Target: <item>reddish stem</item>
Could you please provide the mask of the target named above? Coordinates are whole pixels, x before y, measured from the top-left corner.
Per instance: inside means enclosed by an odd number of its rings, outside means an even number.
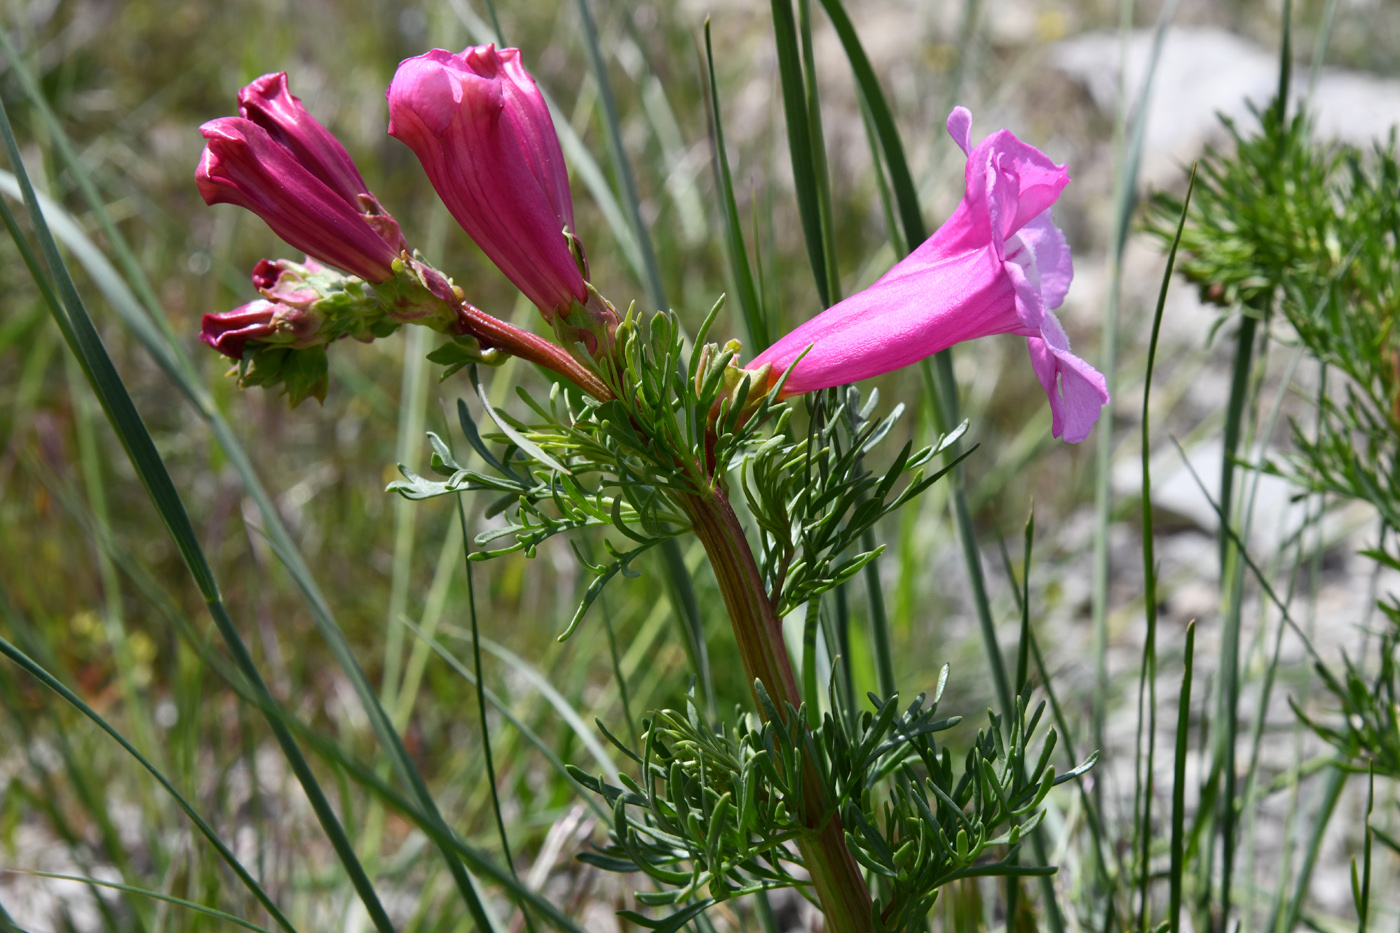
[[[760,680],[781,713],[788,703],[795,709],[801,705],[800,695],[782,634],[781,621],[774,610],[739,520],[726,498],[712,489],[700,494],[682,494],[679,499],[707,553],[726,605],[749,683]],[[808,830],[796,840],[825,917],[827,933],[874,933],[870,895],[859,867],[847,848],[839,814],[826,815],[823,800],[828,794],[814,766],[804,756],[802,770],[804,809],[802,819]],[[800,720],[788,727],[806,728]]]
[[[484,348],[501,350],[544,367],[564,377],[601,402],[611,400],[615,396],[598,376],[581,364],[562,347],[544,338],[493,317],[463,301],[458,311],[460,325],[463,332],[476,338]]]

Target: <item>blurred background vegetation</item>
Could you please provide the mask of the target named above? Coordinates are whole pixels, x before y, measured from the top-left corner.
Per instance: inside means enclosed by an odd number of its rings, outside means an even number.
[[[334,348],[328,399],[289,410],[276,396],[236,390],[224,360],[196,343],[200,315],[249,301],[248,271],[258,259],[290,253],[254,216],[228,206],[205,207],[193,185],[202,121],[234,112],[236,90],[265,71],[287,70],[293,92],[342,140],[403,230],[485,310],[539,329],[537,316],[448,217],[407,148],[387,136],[383,91],[402,57],[492,40],[468,0],[432,4],[368,2],[5,2],[0,23],[18,55],[0,62],[0,89],[32,177],[109,254],[110,243],[13,64],[28,70],[265,485],[450,824],[481,849],[501,856],[481,743],[456,513],[447,502],[411,504],[383,492],[398,463],[423,467],[426,429],[444,432],[464,380],[435,381],[422,334]],[[221,649],[177,553],[16,252],[6,245],[0,266],[0,633],[44,665],[159,765],[304,929],[356,929],[364,920],[260,714],[212,671]],[[793,197],[769,14],[761,5],[602,3],[592,6],[667,300],[693,329],[728,282],[703,91],[701,24],[710,16],[729,161],[764,294],[786,328],[819,310]],[[979,135],[1004,125],[1069,166],[1075,180],[1055,210],[1074,246],[1080,279],[1063,316],[1077,351],[1095,360],[1115,264],[1115,115],[1095,109],[1086,89],[1050,66],[1056,42],[1084,33],[1153,24],[1157,3],[890,0],[849,5],[899,122],[929,224],[940,223],[961,196],[962,159],[941,128],[952,103],[971,106]],[[1074,449],[1049,439],[1049,411],[1016,339],[1000,338],[960,349],[957,370],[976,451],[968,475],[997,616],[1013,644],[1019,611],[995,541],[1015,538],[1033,502],[1040,531],[1032,577],[1033,617],[1078,749],[1104,738],[1110,763],[1088,782],[1108,818],[1126,823],[1131,806],[1132,720],[1143,601],[1131,499],[1104,515],[1115,561],[1100,641],[1091,622],[1096,440]],[[14,667],[0,668],[0,867],[118,879],[266,923],[252,899],[220,866],[175,807],[109,738]],[[487,685],[560,759],[599,769],[585,738],[595,715],[616,731],[630,713],[680,703],[693,669],[659,566],[612,587],[573,640],[556,643],[582,588],[575,556],[556,540],[530,561],[518,555],[474,567],[477,597]],[[275,698],[313,731],[386,777],[390,772],[346,676],[317,632],[307,600],[270,546],[263,520],[209,426],[102,299],[101,285],[74,261],[76,282],[183,498],[232,614]],[[910,693],[931,688],[944,662],[954,666],[944,709],[975,715],[995,702],[941,486],[882,528],[882,566],[899,684]],[[595,282],[614,302],[650,303],[616,204],[599,206],[594,184],[617,191],[597,84],[590,73],[576,3],[500,4],[499,25],[595,161],[593,179],[574,165],[574,199]],[[503,813],[519,871],[589,930],[613,929],[632,888],[571,860],[598,825],[570,786],[498,711],[488,714]],[[824,18],[813,14],[843,292],[868,285],[896,259],[849,69]],[[452,930],[467,920],[421,832],[324,754],[314,764],[394,917],[407,928]],[[16,874],[0,874],[0,904],[35,929],[203,929],[226,922],[143,898]],[[1293,48],[1312,51],[1327,21],[1326,63],[1395,78],[1400,71],[1400,16],[1390,3],[1296,4]],[[1135,421],[1160,255],[1133,240],[1122,275],[1117,461],[1136,457]],[[1220,430],[1188,396],[1192,380],[1228,380],[1230,353],[1199,330],[1166,335],[1158,366],[1170,404],[1153,419],[1178,437]],[[1161,602],[1176,684],[1185,621],[1217,614],[1213,539],[1176,515],[1183,553],[1169,552]],[[1085,826],[1087,802],[1062,789],[1048,828],[1071,926],[1104,925]],[[1279,4],[1260,0],[1182,2],[1174,22],[1225,29],[1276,49],[1281,29]],[[740,669],[724,652],[730,629],[698,547],[687,550],[723,710],[746,697]],[[1293,803],[1259,815],[1248,885],[1274,891],[1279,841],[1288,839],[1310,750],[1271,767],[1270,777],[1292,774]],[[910,407],[897,432],[927,441],[933,428],[917,370],[880,380],[883,399]],[[964,885],[943,921],[963,929],[1010,924],[986,888]],[[861,583],[849,586],[857,693],[876,687]],[[1356,920],[1348,890],[1332,875],[1315,917],[1321,930]],[[490,376],[493,399],[540,377],[513,363]],[[1253,602],[1244,640],[1266,655],[1273,624]],[[1336,538],[1315,554],[1341,568],[1354,549]],[[1362,819],[1356,814],[1329,852],[1355,851]],[[460,667],[438,658],[414,630],[432,630]],[[713,333],[743,337],[734,302]],[[1303,657],[1279,674],[1293,686],[1310,676]],[[783,905],[788,929],[809,922],[797,904]],[[1283,393],[1288,383],[1271,370],[1258,378]],[[714,923],[736,929],[745,919],[719,911]],[[1121,851],[1128,836],[1092,835]],[[1285,713],[1278,735],[1297,735]]]

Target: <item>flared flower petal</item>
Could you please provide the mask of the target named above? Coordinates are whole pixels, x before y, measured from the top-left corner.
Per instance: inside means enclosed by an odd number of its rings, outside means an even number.
[[[359,197],[369,190],[353,161],[339,140],[306,110],[299,99],[289,92],[286,72],[265,74],[238,91],[239,115],[262,127],[280,145],[289,150],[300,164],[329,187],[347,204],[357,207]]]
[[[844,300],[791,332],[753,359],[751,371],[771,363],[770,381],[786,376],[783,393],[790,396],[863,379],[903,367],[963,341],[998,334],[1027,336],[1033,367],[1051,402],[1054,435],[1075,443],[1087,437],[1108,397],[1104,376],[1071,352],[1067,337],[1053,311],[1063,302],[1074,274],[1068,242],[1053,221],[1051,207],[1069,180],[1067,170],[1004,129],[971,146],[971,114],[960,106],[949,116],[948,131],[968,156],[964,198],[952,216],[929,239],[867,289]]]

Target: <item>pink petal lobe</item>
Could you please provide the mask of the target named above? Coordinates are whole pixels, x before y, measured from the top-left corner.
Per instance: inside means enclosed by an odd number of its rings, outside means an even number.
[[[331,132],[308,112],[297,97],[290,92],[286,72],[264,74],[239,91],[239,116],[250,120],[265,129],[274,140],[292,152],[299,162],[349,204],[356,207],[358,196],[369,190],[345,148]]]
[[[1041,338],[1031,337],[1027,341],[1033,368],[1049,398],[1052,411],[1052,435],[1071,443],[1078,443],[1088,437],[1102,409],[1110,400],[1104,376],[1086,362],[1068,351],[1053,349]]]
[[[1047,209],[1030,221],[1007,242],[1007,261],[1016,262],[1026,268],[1032,284],[1040,293],[1047,308],[1053,310],[1062,304],[1073,278],[1073,265],[1070,249],[1064,233],[1053,223],[1053,210]]]
[[[1003,236],[1009,237],[1036,216],[1051,206],[1070,180],[1066,166],[1057,164],[1035,147],[1023,142],[1006,130],[1001,130],[984,139],[969,155],[966,173],[967,198],[974,203],[983,202],[992,194],[987,185],[986,166],[995,164],[998,170],[996,180],[1000,182],[1004,180],[1014,188],[1015,213],[1004,217]]]
[[[966,107],[956,106],[949,115],[946,126],[949,134],[966,155],[970,154],[972,149],[971,140],[971,129],[972,117],[970,112]]]

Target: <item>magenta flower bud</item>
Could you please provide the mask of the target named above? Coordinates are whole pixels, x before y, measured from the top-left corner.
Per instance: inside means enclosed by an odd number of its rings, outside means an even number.
[[[784,397],[860,380],[897,369],[961,342],[995,334],[1025,335],[1033,367],[1050,400],[1053,418],[1052,433],[1070,442],[1085,440],[1109,397],[1103,375],[1070,351],[1069,342],[1053,310],[1062,304],[1073,275],[1070,251],[1063,233],[1054,225],[1051,206],[1070,179],[1065,168],[1003,129],[971,147],[971,114],[960,106],[948,117],[948,130],[967,155],[965,198],[950,219],[926,241],[869,288],[837,304],[788,333],[749,364],[751,370],[770,363],[772,382],[785,373]]]
[[[253,285],[259,291],[272,288],[281,276],[283,259],[275,261],[262,258],[255,266],[250,277]],[[309,256],[306,264],[314,262]]]
[[[366,341],[392,332],[401,323],[383,309],[375,288],[357,278],[347,277],[310,258],[302,262],[284,259],[258,261],[250,277],[263,298],[229,312],[204,315],[200,340],[234,359],[246,359],[258,347],[277,346],[305,349],[329,343],[346,336]],[[403,289],[392,287],[392,278],[387,286],[397,293]]]
[[[294,345],[312,339],[321,326],[320,316],[308,308],[296,307],[265,299],[259,299],[228,312],[203,314],[200,340],[226,356],[236,360],[242,359],[248,344],[275,344]]]
[[[336,275],[315,260],[308,257],[304,262],[299,263],[285,259],[272,260],[262,259],[255,266],[251,275],[252,284],[269,300],[285,305],[308,307],[321,299],[323,295],[312,285],[312,278]]]
[[[586,304],[589,298],[584,275],[564,231],[575,229],[565,161],[545,102],[529,73],[521,66],[519,50],[487,45],[467,48],[459,56],[439,49],[402,62],[386,93],[390,111],[389,133],[411,147],[449,211],[489,258],[552,321],[576,302]]]
[[[206,203],[233,203],[257,213],[287,243],[338,268],[372,282],[383,282],[394,275],[390,264],[407,247],[397,224],[370,194],[348,154],[330,132],[314,119],[287,90],[285,73],[263,76],[239,92],[241,117],[222,117],[200,127],[207,141],[195,178]]]

